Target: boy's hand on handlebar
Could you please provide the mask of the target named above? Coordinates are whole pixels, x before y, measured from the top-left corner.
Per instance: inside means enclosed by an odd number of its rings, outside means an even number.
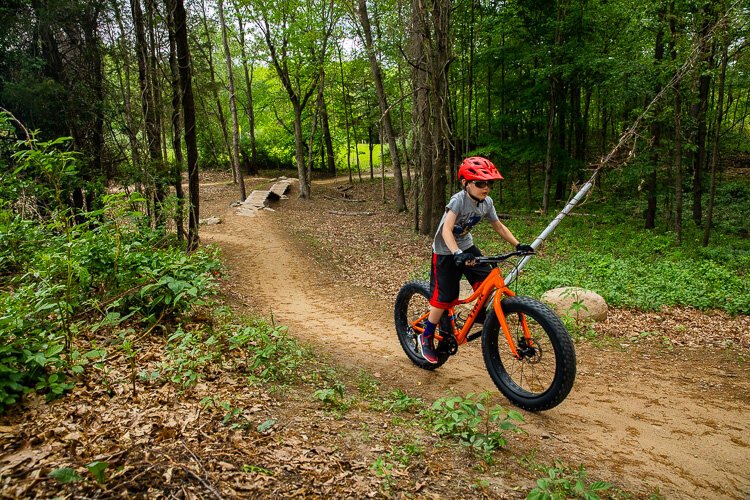
[[[533,253],[535,253],[535,251],[531,245],[518,243],[520,244],[516,245],[516,250],[520,252]]]
[[[475,261],[475,257],[474,254],[461,252],[453,255],[455,264],[459,269],[465,266],[470,267],[474,265]]]

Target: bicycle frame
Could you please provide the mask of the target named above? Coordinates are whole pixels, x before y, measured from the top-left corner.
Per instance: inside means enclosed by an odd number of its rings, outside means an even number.
[[[471,310],[462,328],[458,330],[455,320],[456,316],[454,306],[448,309],[449,319],[453,333],[458,345],[466,344],[468,334],[478,313],[485,305],[488,299],[494,292],[493,307],[513,356],[520,359],[515,343],[502,310],[501,301],[504,296],[515,296],[506,284],[499,268],[495,267],[486,278],[468,298],[457,300],[456,305],[466,304],[476,300],[476,304]],[[422,333],[425,329],[418,325],[426,320],[429,314],[429,310],[411,323],[412,330]],[[524,315],[520,315],[521,323],[524,334],[529,346],[534,344]],[[435,337],[440,341],[444,338],[436,331]]]

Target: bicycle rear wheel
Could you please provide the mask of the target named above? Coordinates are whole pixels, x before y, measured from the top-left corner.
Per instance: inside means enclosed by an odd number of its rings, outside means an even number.
[[[395,301],[394,312],[395,325],[399,341],[405,353],[414,364],[424,369],[433,370],[445,363],[449,356],[440,344],[437,347],[438,363],[432,364],[422,357],[418,343],[418,333],[411,327],[411,323],[430,311],[429,299],[430,295],[429,283],[419,280],[406,283],[399,292]],[[447,314],[443,314],[439,326],[442,337],[449,335],[451,330]],[[424,321],[419,325],[424,327]]]
[[[520,359],[513,356],[494,310],[488,315],[482,336],[482,347],[485,364],[495,385],[515,406],[532,411],[546,410],[556,406],[564,400],[572,388],[576,372],[576,356],[572,339],[559,317],[546,305],[532,298],[515,296],[503,299],[501,303],[512,338],[520,355]],[[526,320],[531,336],[531,343],[526,340],[522,326],[522,319]]]

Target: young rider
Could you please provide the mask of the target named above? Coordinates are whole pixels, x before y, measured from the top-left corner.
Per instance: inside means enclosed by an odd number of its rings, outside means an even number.
[[[491,161],[482,157],[470,157],[463,160],[458,172],[458,177],[463,189],[451,197],[436,232],[433,243],[433,252],[430,283],[431,287],[430,311],[424,331],[418,338],[422,355],[427,361],[434,364],[438,362],[434,341],[434,332],[445,310],[455,305],[459,295],[459,284],[463,273],[475,290],[491,271],[490,265],[475,265],[474,258],[482,255],[481,251],[473,244],[471,229],[484,218],[488,219],[497,234],[520,251],[534,251],[530,245],[520,244],[507,227],[500,222],[489,193],[492,183],[503,178]]]

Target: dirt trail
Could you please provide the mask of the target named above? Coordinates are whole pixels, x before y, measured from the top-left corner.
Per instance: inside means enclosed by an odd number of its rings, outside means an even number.
[[[736,363],[728,352],[684,349],[665,350],[598,348],[578,343],[578,374],[575,387],[566,401],[553,410],[539,414],[524,413],[528,435],[517,454],[536,453],[535,459],[549,464],[559,458],[570,464],[583,464],[597,478],[616,483],[641,497],[657,492],[669,498],[750,498],[750,410],[750,370],[747,363]],[[223,224],[202,228],[202,240],[222,247],[232,280],[231,291],[249,307],[288,326],[291,334],[316,346],[339,363],[364,368],[384,382],[403,387],[430,400],[454,390],[460,394],[496,390],[484,368],[478,342],[465,346],[443,367],[433,373],[415,368],[402,353],[393,329],[392,304],[374,300],[364,291],[338,282],[337,277],[320,268],[283,226],[290,223],[278,213],[264,212],[253,218],[238,216],[227,207]]]

